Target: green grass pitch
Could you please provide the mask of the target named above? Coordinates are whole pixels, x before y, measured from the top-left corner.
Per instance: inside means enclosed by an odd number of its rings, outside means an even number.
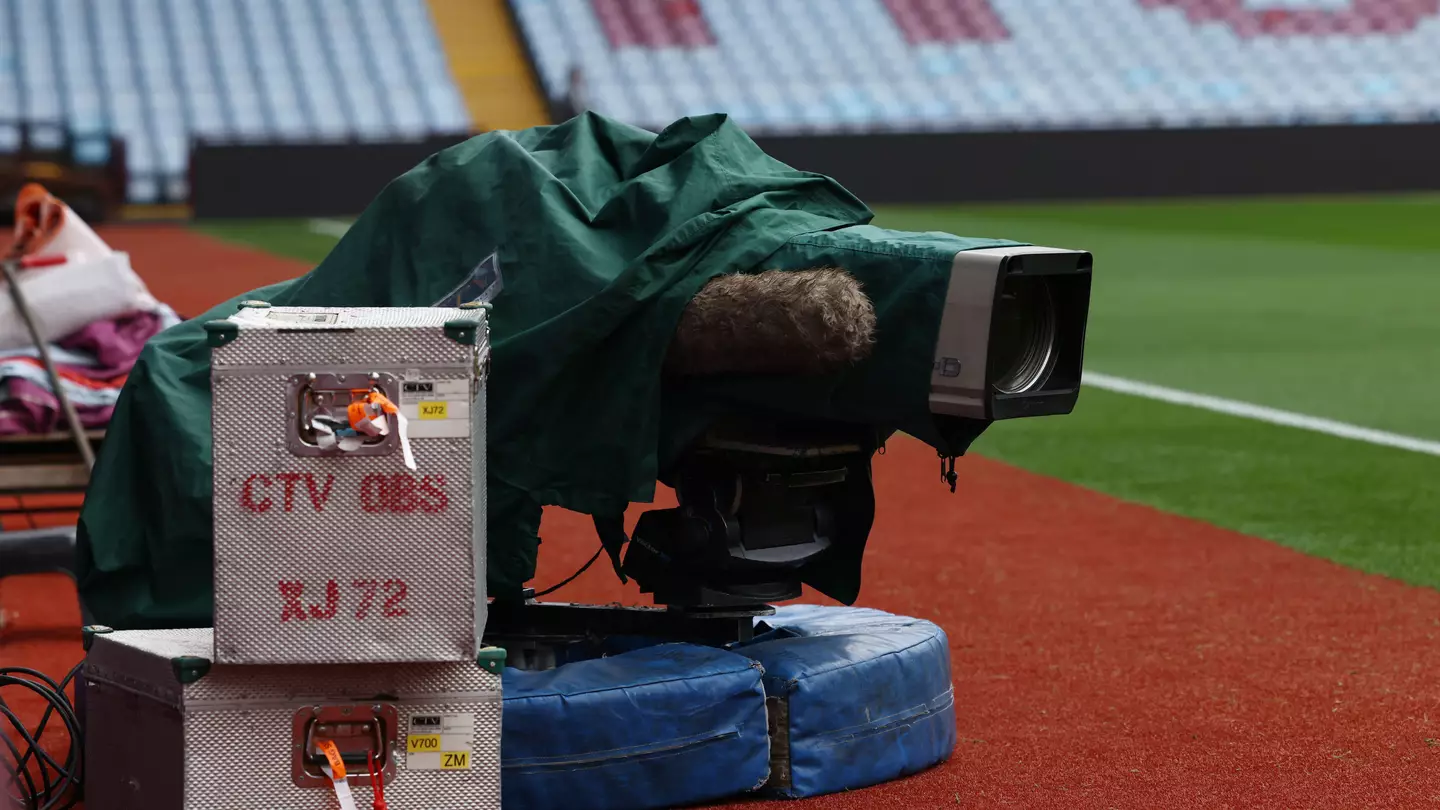
[[[1097,259],[1086,369],[1427,439],[1440,440],[1440,197],[1406,197],[878,208],[876,225],[1003,238],[1091,250]],[[1231,528],[1361,569],[1440,588],[1440,458],[1091,388],[1069,417],[998,422],[978,441],[973,451],[1123,498]],[[310,232],[305,222],[281,221],[201,225],[216,236],[315,263],[327,253],[335,239]]]

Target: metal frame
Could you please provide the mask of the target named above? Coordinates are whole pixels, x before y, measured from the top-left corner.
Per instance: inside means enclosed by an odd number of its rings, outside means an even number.
[[[381,779],[384,785],[394,781],[395,776],[400,724],[398,709],[392,703],[358,704],[324,704],[305,707],[295,711],[292,722],[292,782],[298,788],[329,788],[332,780],[319,768],[320,758],[313,749],[316,729],[331,724],[342,727],[348,725],[366,725],[376,745],[372,747],[381,766]],[[348,762],[347,767],[347,781],[353,785],[369,785],[370,774],[364,762]]]
[[[0,271],[10,295],[36,346],[49,381],[66,420],[69,440],[79,457],[78,462],[53,451],[65,434],[0,440],[7,448],[6,457],[16,458],[8,450],[14,447],[29,447],[43,452],[19,455],[17,462],[0,464],[0,495],[18,496],[48,493],[84,492],[96,459],[91,439],[103,436],[103,432],[87,432],[62,387],[58,372],[18,283],[18,262],[12,259],[0,260]],[[74,577],[75,528],[65,528],[20,532],[0,532],[0,577],[30,573],[62,571]],[[0,513],[32,514],[49,510],[3,509]],[[64,460],[57,463],[42,463],[48,454]]]
[[[87,477],[95,462],[94,452],[73,405],[64,393],[59,376],[48,350],[48,345],[41,337],[31,312],[18,283],[17,269],[18,263],[13,260],[0,261],[0,268],[12,299],[35,344],[53,391],[65,416],[70,435],[84,463]]]
[[[311,420],[320,406],[327,403],[332,409],[336,407],[335,400],[326,403],[325,397],[346,397],[345,405],[349,404],[349,398],[354,392],[377,389],[393,402],[399,402],[400,385],[394,373],[386,372],[373,372],[369,374],[318,372],[291,375],[287,383],[289,407],[287,411],[289,426],[285,437],[287,448],[296,456],[334,456],[343,453],[340,449],[321,446],[315,439],[313,426]],[[365,440],[349,454],[356,456],[378,456],[393,454],[399,445],[397,429],[392,429],[381,438]]]
[[[526,670],[545,670],[554,668],[568,657],[567,650],[601,644],[612,637],[642,637],[661,641],[694,643],[722,646],[753,639],[755,618],[775,614],[773,606],[760,604],[739,608],[704,611],[684,611],[667,607],[606,605],[535,601],[532,589],[525,589],[520,601],[496,600],[489,604],[483,640],[485,644],[504,648],[507,652],[507,665]]]
[[[88,485],[90,471],[71,433],[53,433],[40,435],[0,438],[0,496],[19,497],[34,495],[83,493]],[[92,451],[103,441],[106,432],[99,430],[88,430],[84,435]],[[0,515],[53,511],[48,509],[0,507]]]

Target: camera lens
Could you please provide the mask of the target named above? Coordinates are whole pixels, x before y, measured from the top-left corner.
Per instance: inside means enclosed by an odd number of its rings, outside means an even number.
[[[992,324],[989,363],[994,389],[1001,394],[1016,394],[1033,390],[1044,383],[1051,370],[1057,332],[1055,304],[1046,278],[1010,275],[1005,278]]]

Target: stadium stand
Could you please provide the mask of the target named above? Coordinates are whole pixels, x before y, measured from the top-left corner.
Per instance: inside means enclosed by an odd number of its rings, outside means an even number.
[[[725,110],[753,132],[775,134],[836,132],[1224,126],[1270,124],[1410,122],[1440,120],[1440,0],[784,0],[509,0],[546,92],[557,109],[585,107],[647,127],[662,126],[685,114]]]
[[[374,140],[470,130],[474,124],[452,76],[425,0],[0,0],[0,154],[17,149],[21,124],[32,141],[60,143],[68,131],[87,159],[103,164],[112,131],[125,140],[129,202],[184,202],[189,149],[194,138],[291,141]]]
[[[106,166],[117,134],[124,141],[125,197],[132,203],[185,201],[193,141],[295,143],[370,142],[473,130],[478,125],[519,129],[584,107],[655,129],[687,114],[726,111],[757,135],[1118,128],[1440,121],[1440,0],[605,0],[0,0],[0,157],[65,147],[79,165]]]

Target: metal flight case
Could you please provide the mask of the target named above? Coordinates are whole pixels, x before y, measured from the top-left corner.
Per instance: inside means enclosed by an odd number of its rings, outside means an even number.
[[[228,319],[206,324],[212,359],[215,661],[228,664],[277,664],[474,661],[485,622],[485,390],[490,354],[487,308],[301,308],[251,303]]]
[[[393,810],[499,810],[500,802],[501,676],[504,651],[481,649],[477,660],[456,663],[245,666],[215,664],[211,657],[212,635],[210,629],[110,631],[104,628],[86,628],[87,657],[81,674],[86,690],[86,807],[90,810],[334,810],[338,791],[326,770],[325,741],[333,742],[345,773],[344,788],[359,807],[372,806],[372,775],[378,775],[384,799]]]

